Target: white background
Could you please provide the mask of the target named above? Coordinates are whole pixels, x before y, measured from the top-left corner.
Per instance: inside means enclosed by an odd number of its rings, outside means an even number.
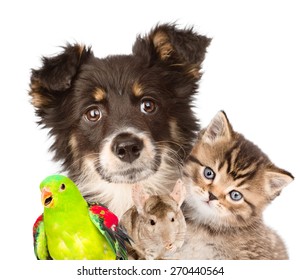
[[[40,59],[41,55],[51,55],[61,51],[59,47],[68,42],[77,42],[92,46],[95,55],[101,57],[111,54],[129,54],[137,33],[146,34],[156,23],[177,22],[179,27],[194,26],[196,31],[213,38],[203,66],[204,75],[201,81],[196,110],[203,127],[207,125],[213,116],[221,109],[225,110],[234,128],[258,145],[278,166],[291,172],[296,178],[268,208],[265,213],[265,221],[281,235],[287,244],[291,260],[288,264],[282,261],[280,265],[266,263],[270,274],[281,266],[287,274],[296,271],[296,264],[300,259],[299,203],[300,189],[298,185],[299,171],[299,103],[296,99],[300,92],[299,72],[300,62],[300,9],[295,1],[176,1],[99,1],[68,1],[1,1],[0,8],[0,73],[1,96],[0,123],[1,189],[0,204],[1,208],[0,255],[7,260],[2,267],[8,269],[12,278],[19,275],[38,274],[37,263],[33,254],[32,237],[32,227],[33,223],[42,210],[38,185],[41,180],[48,175],[59,171],[59,164],[53,163],[47,150],[51,143],[48,139],[47,132],[37,126],[33,108],[29,103],[28,88],[31,68],[38,68],[41,64]],[[257,272],[253,263],[243,278]],[[242,272],[238,267],[243,267],[241,261],[237,267],[237,274]],[[51,272],[45,266],[46,276]],[[62,264],[58,273],[63,273]]]

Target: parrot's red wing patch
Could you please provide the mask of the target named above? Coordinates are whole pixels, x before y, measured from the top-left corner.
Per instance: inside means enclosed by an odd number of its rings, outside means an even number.
[[[90,211],[94,214],[98,215],[99,217],[99,218],[103,219],[103,224],[108,228],[114,229],[118,224],[118,218],[115,214],[110,211],[105,207],[100,205],[93,205],[90,207]]]
[[[37,219],[34,224],[33,227],[33,233],[37,233],[36,232],[40,224],[43,220],[43,214],[41,214]]]
[[[38,217],[33,226],[33,234],[34,252],[37,258],[38,259],[45,260],[52,259],[49,253],[47,245],[46,236],[44,228],[43,214]]]

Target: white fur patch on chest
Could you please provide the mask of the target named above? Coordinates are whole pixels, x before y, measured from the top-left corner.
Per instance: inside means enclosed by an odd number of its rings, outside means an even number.
[[[95,169],[92,162],[86,161],[85,164],[89,166],[85,168],[86,172],[83,172],[81,176],[76,183],[82,195],[86,198],[89,203],[100,203],[107,207],[120,218],[129,208],[133,206],[132,193],[132,188],[134,184],[112,183],[103,180]],[[180,178],[179,169],[170,166],[163,160],[159,169],[153,175],[142,181],[138,182],[144,189],[146,193],[153,194],[166,194],[170,193],[177,179]]]

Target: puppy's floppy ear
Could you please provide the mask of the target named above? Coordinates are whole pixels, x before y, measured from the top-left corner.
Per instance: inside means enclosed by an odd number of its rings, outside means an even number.
[[[53,101],[62,93],[66,91],[70,88],[80,66],[92,53],[90,49],[77,44],[73,45],[67,44],[62,53],[50,58],[44,57],[42,59],[43,64],[41,68],[37,70],[32,70],[31,82],[30,87],[31,87],[30,94],[32,98],[32,104],[37,108],[41,108],[45,106],[51,106]]]
[[[178,29],[175,25],[169,24],[157,25],[148,35],[142,37],[138,37],[133,47],[133,54],[140,58],[143,62],[143,65],[147,67],[151,70],[158,71],[160,76],[168,89],[180,98],[189,98],[195,93],[198,86],[198,82],[201,77],[201,64],[205,58],[206,49],[210,43],[211,39],[194,32],[192,28],[186,29]]]
[[[145,57],[148,59],[149,63],[161,62],[167,64],[175,64],[200,66],[205,57],[206,49],[210,43],[211,40],[205,36],[200,35],[194,32],[192,28],[186,29],[179,29],[173,24],[163,24],[155,27],[148,36],[142,37],[138,37],[133,47],[133,54]]]

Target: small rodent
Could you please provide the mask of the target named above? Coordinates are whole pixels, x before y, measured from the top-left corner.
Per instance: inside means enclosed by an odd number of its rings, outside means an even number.
[[[186,195],[186,190],[180,178],[176,183],[172,192],[168,195],[154,195],[150,196],[144,192],[142,188],[138,185],[133,186],[132,197],[134,202],[134,206],[127,210],[123,216],[120,223],[126,228],[128,234],[133,241],[132,243],[132,247],[136,252],[139,258],[148,260],[159,259],[170,259],[175,251],[183,245],[186,231],[186,222],[180,207],[181,207]]]

